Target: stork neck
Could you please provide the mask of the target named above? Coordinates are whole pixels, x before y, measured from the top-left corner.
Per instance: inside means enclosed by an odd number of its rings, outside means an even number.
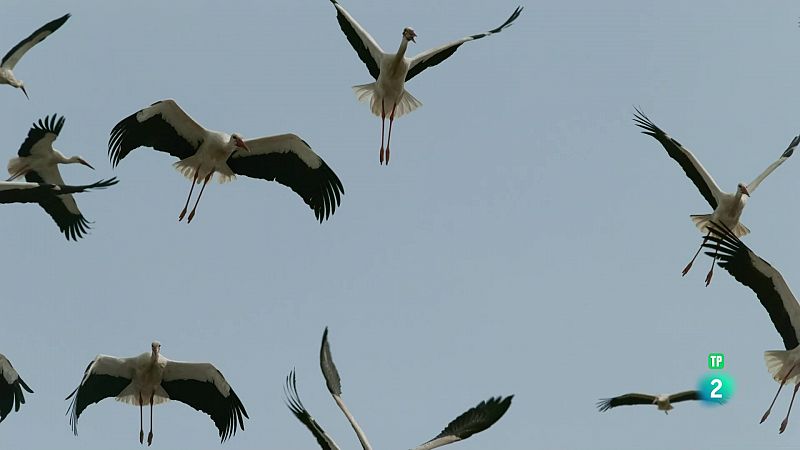
[[[395,64],[399,63],[403,59],[407,49],[408,44],[408,40],[404,37],[401,38],[401,43],[399,47],[398,51],[395,56]]]

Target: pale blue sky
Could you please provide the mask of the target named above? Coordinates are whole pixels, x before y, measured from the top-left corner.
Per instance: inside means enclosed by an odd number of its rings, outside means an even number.
[[[751,180],[779,155],[800,127],[796,105],[800,72],[796,2],[576,1],[528,3],[515,25],[501,34],[464,45],[451,59],[415,78],[407,87],[425,106],[394,123],[391,165],[378,166],[379,122],[349,88],[372,80],[338,27],[334,7],[326,0],[212,1],[5,1],[0,26],[0,53],[46,22],[71,11],[71,19],[16,66],[32,98],[1,85],[0,142],[8,159],[17,151],[32,121],[56,112],[68,118],[56,146],[66,154],[81,154],[98,169],[62,168],[66,181],[77,185],[116,175],[122,181],[112,189],[79,196],[78,203],[95,228],[79,243],[67,242],[40,208],[30,205],[4,205],[0,230],[4,238],[4,317],[0,347],[34,390],[23,410],[0,424],[0,446],[18,449],[138,449],[138,410],[106,399],[81,415],[78,438],[70,434],[63,398],[76,386],[87,363],[98,353],[129,356],[145,352],[156,338],[167,358],[213,361],[232,384],[251,415],[245,430],[224,445],[230,449],[311,449],[316,443],[282,404],[283,377],[296,366],[301,400],[343,448],[358,448],[357,440],[325,389],[318,365],[319,340],[327,324],[346,400],[376,448],[409,448],[430,438],[461,412],[492,395],[516,394],[510,412],[492,429],[457,445],[459,449],[559,449],[776,448],[795,444],[800,436],[800,414],[781,437],[776,433],[791,394],[783,394],[767,424],[757,424],[777,386],[764,367],[762,351],[781,348],[781,341],[753,294],[720,270],[709,288],[702,287],[709,261],[701,258],[687,278],[679,274],[701,239],[687,215],[710,212],[707,204],[663,148],[632,125],[633,105],[640,106],[654,122],[692,149],[726,191]],[[292,131],[305,138],[341,177],[346,193],[333,218],[321,226],[295,193],[279,185],[242,177],[232,184],[209,185],[192,225],[176,222],[190,185],[171,167],[172,157],[144,149],[135,151],[113,172],[107,161],[108,132],[120,119],[153,102],[171,96],[206,127],[255,137]],[[411,54],[501,24],[518,4],[513,2],[406,0],[402,2],[343,0],[343,4],[387,50],[394,50],[406,25],[419,33]],[[800,290],[800,242],[795,237],[798,161],[791,159],[755,192],[742,219],[753,232],[745,241]],[[739,392],[724,409],[681,403],[668,417],[654,408],[623,408],[599,414],[596,399],[632,391],[669,392],[692,388],[705,371],[708,352],[724,352]],[[177,402],[155,408],[156,448],[217,448],[217,432],[209,418]]]

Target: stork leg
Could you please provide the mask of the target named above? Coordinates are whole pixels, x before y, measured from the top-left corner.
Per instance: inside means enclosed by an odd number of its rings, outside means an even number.
[[[143,423],[143,400],[140,392],[139,396],[140,408],[140,444],[143,444],[144,440]]]
[[[388,166],[390,155],[390,144],[392,128],[395,112],[396,106],[396,102],[393,106],[390,116],[389,123],[390,121],[386,147],[386,163]]]
[[[785,418],[782,422],[779,431],[779,433],[783,433],[785,430],[788,423],[788,420],[798,389],[800,389],[800,384],[796,384],[793,393],[789,408],[787,412],[787,414]]]
[[[384,101],[382,98],[381,102],[382,106],[381,113],[381,120],[382,118],[381,127],[381,137],[380,158],[380,163],[382,166],[384,159],[384,141],[385,119],[385,112]]]
[[[213,174],[213,172],[211,172],[205,177],[204,182],[195,204],[193,208],[188,217],[187,223],[191,222],[195,214],[197,206],[204,190],[211,177]]]
[[[154,393],[151,393],[150,400],[150,430],[148,436],[148,446],[152,445],[153,435],[153,405]]]
[[[188,196],[184,207],[179,216],[179,221],[181,221],[184,217],[187,211],[188,206],[193,190],[195,184],[196,184],[198,176],[198,171],[196,171],[193,179],[191,185],[190,191]]]
[[[761,419],[760,423],[762,423],[766,420],[769,415],[774,404],[780,392],[787,381],[789,377],[797,365],[795,363],[790,369],[787,373],[783,378],[775,395],[768,409],[764,414]]]
[[[710,282],[712,278],[715,264],[718,256],[719,246],[716,246],[715,249],[711,264],[711,267],[706,277],[705,282],[706,287],[709,286]]]
[[[710,232],[704,237],[703,241],[691,260],[683,270],[682,272],[682,276],[685,276],[691,268],[693,263],[700,252],[703,248],[703,246],[707,241],[711,233]]]

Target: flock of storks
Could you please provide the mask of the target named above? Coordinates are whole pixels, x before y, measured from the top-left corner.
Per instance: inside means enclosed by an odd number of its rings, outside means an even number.
[[[313,211],[320,222],[329,218],[340,204],[344,189],[339,177],[304,140],[292,133],[247,140],[237,133],[230,134],[206,129],[189,116],[173,99],[159,101],[124,118],[111,131],[107,153],[114,168],[133,150],[140,147],[149,147],[179,158],[174,167],[191,180],[190,192],[178,218],[191,223],[204,189],[215,172],[223,183],[240,175],[281,183],[296,192]],[[169,360],[161,354],[161,344],[153,341],[150,352],[128,358],[99,355],[88,366],[78,386],[69,396],[69,422],[76,435],[78,418],[88,406],[110,397],[140,407],[140,443],[145,443],[143,408],[150,405],[149,446],[153,439],[152,406],[170,400],[177,400],[209,415],[215,424],[222,442],[244,427],[244,418],[248,418],[244,405],[220,371],[210,363],[194,363]],[[52,146],[65,125],[65,118],[54,114],[39,120],[31,127],[17,154],[8,164],[9,180],[0,183],[0,203],[37,203],[51,216],[68,240],[81,239],[89,227],[72,194],[111,187],[119,181],[115,178],[84,185],[66,185],[58,169],[58,164],[79,164],[94,168],[80,156],[66,157]],[[338,24],[376,82],[354,87],[358,100],[370,102],[371,111],[380,117],[383,126],[379,162],[389,164],[392,121],[422,105],[403,88],[406,81],[451,56],[463,43],[498,33],[512,24],[521,13],[521,6],[500,26],[492,30],[463,38],[424,52],[413,58],[405,57],[408,41],[415,42],[416,34],[412,28],[404,28],[399,52],[387,54],[336,0],[331,0],[336,9]],[[467,438],[490,427],[501,418],[510,407],[512,396],[487,399],[457,417],[437,436],[416,448],[427,450]],[[20,89],[29,98],[26,87],[12,72],[24,54],[67,22],[69,13],[44,25],[9,51],[0,62],[0,83]],[[0,354],[0,422],[25,403],[24,391],[33,392],[5,357]],[[364,449],[371,449],[369,442],[342,400],[340,377],[331,357],[326,328],[322,341],[320,364],[329,391],[354,429]],[[323,449],[339,448],[311,416],[300,401],[293,370],[286,379],[285,392],[287,405],[296,418],[306,426]],[[203,183],[190,211],[189,206],[195,185]],[[384,144],[385,118],[389,117],[388,135]]]

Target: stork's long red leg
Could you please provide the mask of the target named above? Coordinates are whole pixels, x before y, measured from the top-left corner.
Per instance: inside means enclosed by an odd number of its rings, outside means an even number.
[[[380,164],[383,164],[384,158],[384,141],[385,119],[385,113],[384,100],[381,100],[382,107],[381,112],[381,120],[382,118],[381,126],[381,137],[380,158]]]
[[[717,259],[719,248],[718,244],[715,248],[714,255],[712,259],[711,266],[710,270],[709,271],[705,280],[705,283],[706,287],[709,285],[712,278],[715,264]]]
[[[154,393],[151,393],[150,400],[150,430],[148,436],[148,446],[150,446],[152,442],[153,436],[153,405]]]
[[[790,369],[787,373],[783,378],[775,395],[768,409],[762,417],[760,423],[762,423],[766,420],[769,415],[774,404],[780,392],[787,381],[789,377],[797,365],[795,363]]]
[[[779,433],[783,433],[788,423],[788,419],[792,409],[793,403],[795,399],[798,389],[800,389],[800,384],[796,384],[793,393],[789,408],[787,414],[785,418],[782,422],[780,428]]]
[[[204,182],[195,204],[191,212],[188,217],[187,223],[191,222],[195,214],[197,206],[204,190],[212,175],[213,175],[213,171],[205,177]]]
[[[179,221],[181,221],[185,215],[187,211],[188,206],[193,190],[194,186],[196,183],[198,176],[198,171],[196,171],[193,179],[191,185],[190,191],[188,196],[184,207],[179,216]]]
[[[386,163],[388,166],[390,155],[390,144],[392,128],[395,112],[396,106],[396,102],[393,106],[390,117],[389,122],[390,122],[386,146]]]
[[[703,241],[691,260],[683,270],[682,272],[682,276],[685,276],[691,268],[693,263],[700,252],[703,248],[703,246],[707,241],[711,233],[710,234],[710,230],[707,235],[704,237]]]
[[[140,444],[143,444],[144,440],[143,425],[143,400],[140,392],[139,396],[140,408]]]

